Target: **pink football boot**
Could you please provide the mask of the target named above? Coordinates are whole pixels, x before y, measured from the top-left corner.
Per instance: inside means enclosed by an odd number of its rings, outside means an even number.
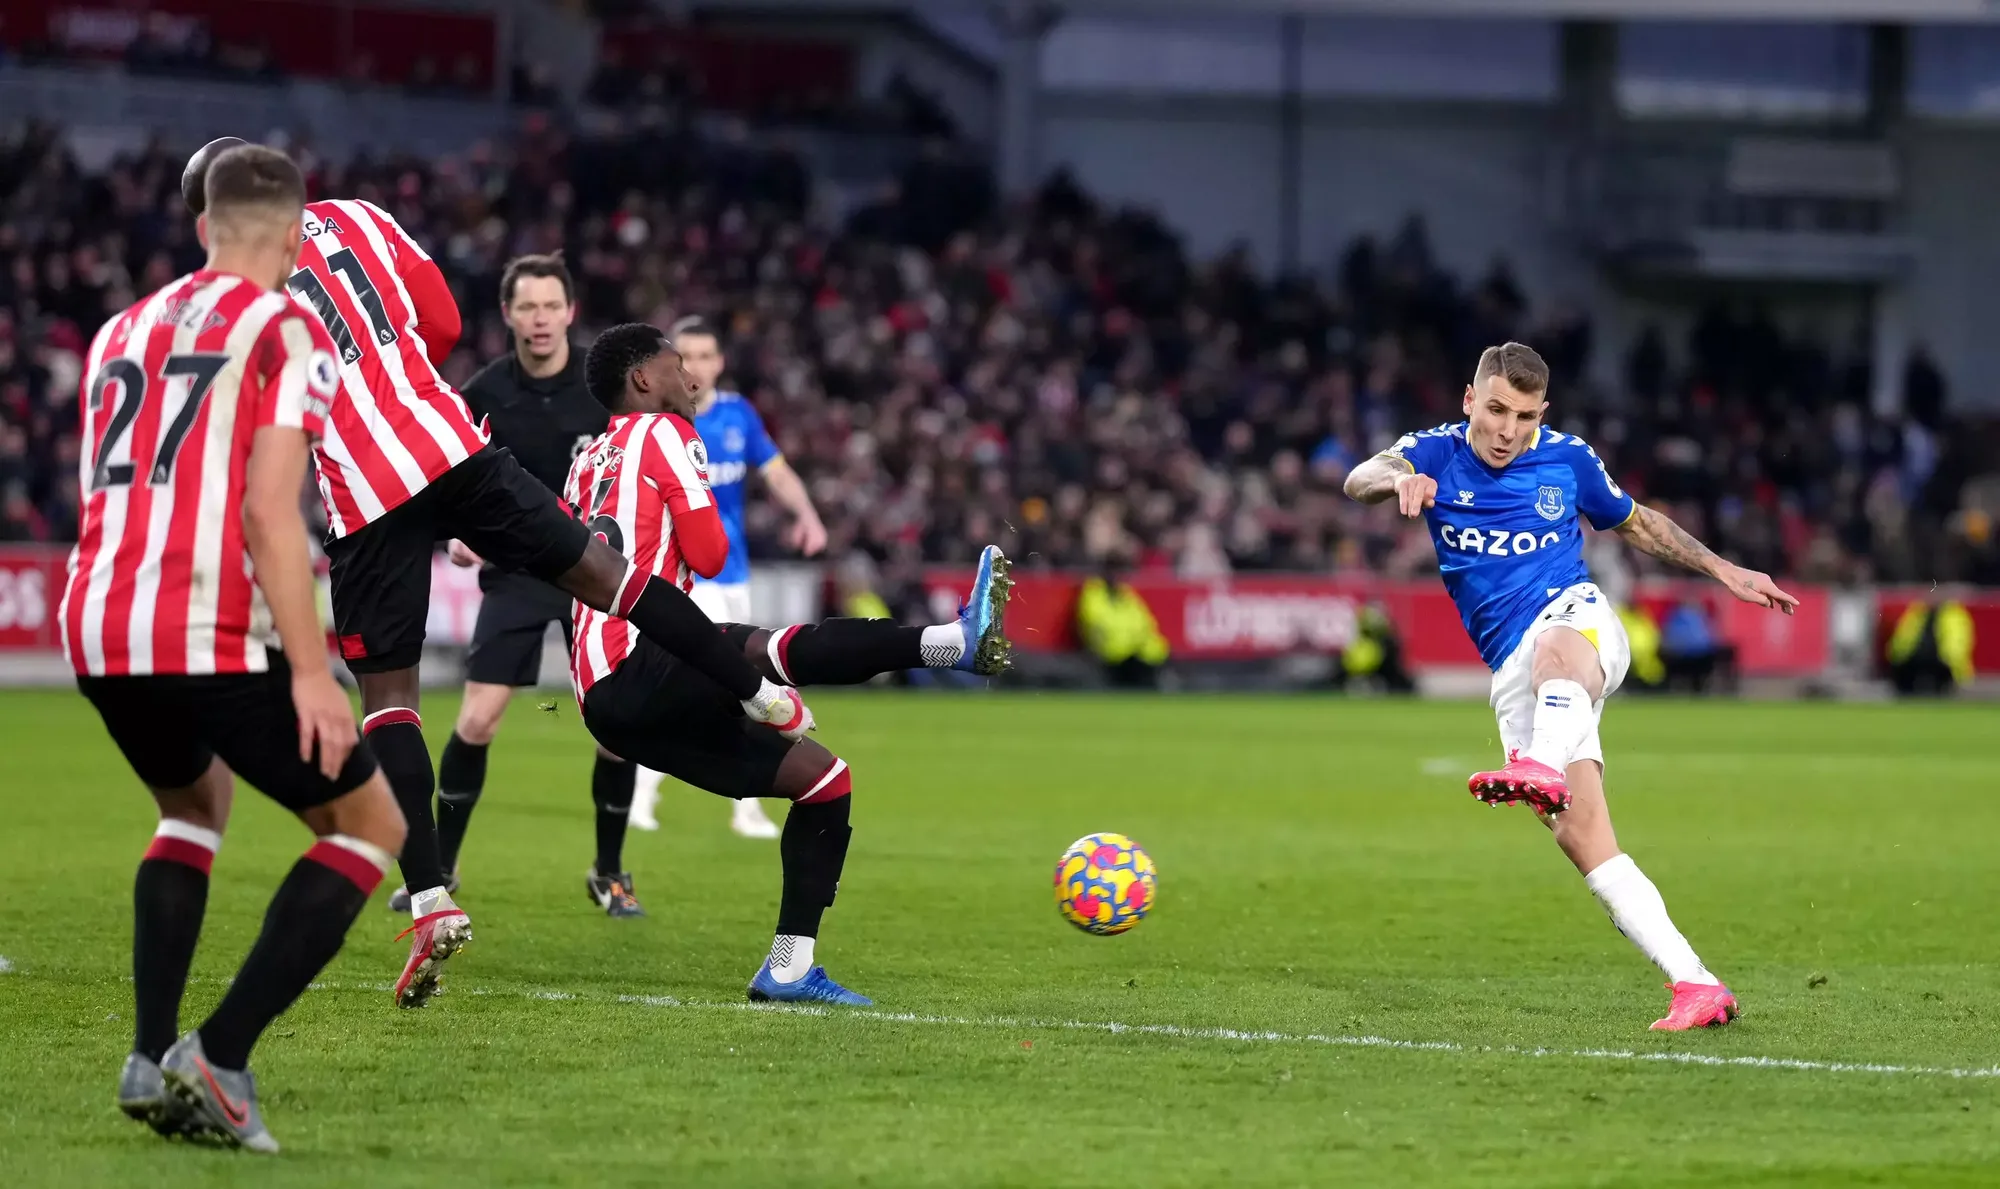
[[[1493,806],[1521,801],[1543,815],[1558,815],[1570,807],[1571,795],[1563,774],[1544,764],[1521,756],[1517,750],[1510,753],[1508,764],[1501,770],[1476,773],[1468,780],[1468,790],[1478,799]]]
[[[1673,996],[1669,1012],[1665,1017],[1650,1024],[1651,1031],[1683,1031],[1701,1027],[1718,1027],[1729,1023],[1740,1014],[1736,998],[1728,988],[1722,985],[1680,982],[1668,984]]]

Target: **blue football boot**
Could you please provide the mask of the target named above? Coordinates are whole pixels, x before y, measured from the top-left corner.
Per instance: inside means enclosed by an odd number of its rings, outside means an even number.
[[[964,635],[964,650],[952,668],[984,676],[994,676],[1011,669],[1013,644],[1004,635],[1006,606],[1012,586],[1010,562],[998,547],[989,545],[982,550],[973,586],[959,613],[957,621]]]
[[[804,978],[790,983],[780,983],[773,978],[768,959],[760,968],[748,987],[748,999],[753,1002],[802,1003],[823,1003],[864,1007],[873,1005],[872,999],[849,990],[834,981],[821,966],[813,966]]]

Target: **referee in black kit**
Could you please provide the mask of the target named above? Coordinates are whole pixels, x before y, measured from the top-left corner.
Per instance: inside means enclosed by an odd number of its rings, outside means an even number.
[[[500,284],[501,311],[512,333],[513,351],[480,370],[461,391],[474,417],[485,419],[494,445],[510,449],[529,474],[560,495],[575,454],[608,428],[609,413],[586,390],[583,352],[572,350],[568,335],[576,313],[572,277],[559,255],[523,255],[506,264]],[[538,579],[485,566],[460,541],[450,543],[451,559],[461,566],[482,565],[479,581],[483,596],[468,657],[462,707],[439,764],[437,813],[440,854],[453,892],[459,887],[457,861],[469,820],[484,788],[488,750],[515,689],[538,684],[547,625],[558,622],[567,641],[572,631],[571,596]],[[620,858],[636,766],[598,749],[590,786],[596,812],[597,858],[586,878],[590,898],[613,917],[643,916]],[[407,890],[399,889],[390,899],[390,908],[407,911]]]

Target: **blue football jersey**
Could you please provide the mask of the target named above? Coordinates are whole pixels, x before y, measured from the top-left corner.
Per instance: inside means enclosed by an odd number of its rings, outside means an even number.
[[[1496,469],[1479,458],[1466,439],[1467,424],[1462,422],[1404,436],[1384,454],[1437,481],[1436,505],[1425,514],[1439,562],[1442,579],[1485,663],[1497,671],[1537,616],[1563,589],[1589,578],[1582,554],[1581,517],[1600,530],[1623,525],[1635,512],[1635,503],[1611,478],[1596,453],[1581,438],[1542,427],[1526,449],[1505,467]]]
[[[719,391],[710,407],[695,418],[694,425],[707,451],[710,488],[727,534],[729,548],[724,567],[712,581],[724,584],[747,583],[750,572],[745,523],[745,484],[749,474],[781,456],[753,405],[736,392]]]

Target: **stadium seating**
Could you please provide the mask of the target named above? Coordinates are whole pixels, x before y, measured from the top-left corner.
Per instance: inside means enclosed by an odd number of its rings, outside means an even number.
[[[1647,334],[1611,392],[1586,381],[1593,326],[1582,311],[1535,311],[1503,265],[1468,286],[1436,266],[1420,221],[1351,247],[1328,281],[1260,279],[1240,256],[1190,261],[1169,229],[1142,212],[1104,209],[1060,175],[1033,202],[1001,209],[985,171],[940,140],[861,200],[840,203],[800,149],[737,125],[626,118],[585,135],[531,114],[505,151],[480,143],[445,158],[310,160],[316,193],[364,196],[387,207],[430,247],[456,285],[468,328],[449,370],[458,379],[507,347],[495,304],[499,265],[513,253],[563,248],[578,271],[585,328],[701,312],[725,327],[734,379],[756,401],[826,512],[835,550],[866,549],[896,573],[997,540],[1028,565],[1092,565],[1109,558],[1189,573],[1345,567],[1415,575],[1433,564],[1424,534],[1338,497],[1344,469],[1404,429],[1453,419],[1469,362],[1483,343],[1518,336],[1540,344],[1557,369],[1555,423],[1588,436],[1626,484],[1744,563],[1821,581],[1950,577],[2000,582],[1992,509],[1961,508],[1961,494],[1980,469],[1980,438],[1948,421],[1941,377],[1921,356],[1908,364],[1906,415],[1885,419],[1866,412],[1869,360],[1786,339],[1763,316],[1710,311],[1680,353]],[[75,382],[80,354],[103,316],[201,259],[175,192],[185,146],[158,144],[86,172],[55,128],[28,126],[0,146],[0,539],[63,539],[75,529]],[[776,537],[774,509],[753,513],[753,539]]]

